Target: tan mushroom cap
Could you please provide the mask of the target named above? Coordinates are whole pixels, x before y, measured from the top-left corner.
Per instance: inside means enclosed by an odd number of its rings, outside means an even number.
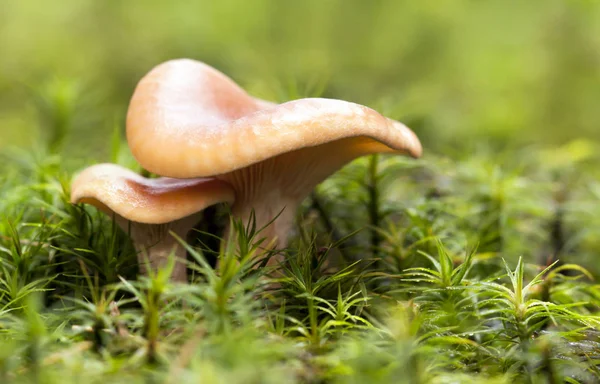
[[[230,185],[225,182],[212,178],[180,179],[164,178],[150,179],[141,176],[130,170],[114,164],[98,164],[85,169],[74,179],[71,189],[71,203],[87,203],[93,205],[109,214],[113,212],[131,221],[150,224],[161,224],[171,222],[189,216],[217,203],[225,202],[232,203],[234,199],[234,192]]]
[[[145,168],[160,175],[183,178],[218,175],[237,170],[287,152],[349,138],[359,138],[348,142],[358,145],[370,145],[377,144],[380,152],[400,152],[416,157],[421,156],[422,148],[417,136],[402,123],[386,118],[370,108],[346,101],[315,98],[300,99],[277,105],[251,97],[227,76],[203,63],[187,59],[167,61],[152,69],[139,83],[132,97],[127,116],[127,139],[133,154]]]

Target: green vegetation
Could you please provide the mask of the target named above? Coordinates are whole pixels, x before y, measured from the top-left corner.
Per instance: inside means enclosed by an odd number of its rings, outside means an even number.
[[[63,0],[59,6],[26,0],[1,5],[0,17],[0,383],[349,383],[591,383],[600,381],[600,266],[596,260],[600,255],[600,108],[600,6],[591,1],[452,1],[250,1],[188,2]],[[237,222],[237,235],[216,251],[210,235],[197,231],[199,241],[189,241],[189,284],[169,283],[169,267],[147,278],[139,277],[135,252],[127,236],[111,220],[93,208],[68,204],[70,180],[77,169],[96,162],[110,161],[141,171],[130,155],[123,135],[125,110],[136,81],[155,64],[172,57],[190,57],[205,61],[229,74],[257,96],[278,101],[317,95],[361,102],[408,124],[421,138],[427,154],[421,160],[384,156],[360,158],[321,184],[299,210],[286,265],[275,278],[267,269],[253,269],[256,253],[250,243],[261,235]],[[221,262],[213,269],[215,250]]]

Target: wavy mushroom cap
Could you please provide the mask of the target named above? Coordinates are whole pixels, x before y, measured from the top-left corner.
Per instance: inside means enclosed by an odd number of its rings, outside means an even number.
[[[127,117],[127,139],[133,154],[143,167],[160,175],[184,178],[224,174],[288,152],[350,138],[361,138],[363,142],[349,141],[357,145],[378,143],[378,152],[397,152],[419,157],[423,149],[416,135],[402,123],[387,118],[368,107],[340,100],[314,98],[300,99],[278,105],[251,97],[228,77],[208,65],[188,59],[167,61],[152,69],[139,83],[131,99]]]
[[[93,205],[109,214],[113,212],[131,221],[150,224],[161,224],[174,221],[189,216],[217,203],[225,202],[232,203],[234,199],[234,191],[228,183],[212,178],[180,179],[166,178],[149,179],[141,176],[130,170],[114,164],[98,164],[87,168],[78,175],[73,181],[71,189],[71,203],[87,203]]]

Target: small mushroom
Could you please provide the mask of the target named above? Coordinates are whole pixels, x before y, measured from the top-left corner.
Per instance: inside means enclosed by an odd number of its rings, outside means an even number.
[[[132,97],[127,116],[127,140],[134,156],[144,168],[161,175],[182,178],[211,176],[229,183],[236,192],[236,200],[231,213],[245,221],[254,209],[258,228],[266,224],[280,214],[261,235],[276,241],[279,247],[286,246],[287,236],[297,207],[316,185],[347,163],[360,156],[376,153],[397,153],[419,157],[423,149],[416,135],[402,123],[386,118],[370,108],[346,101],[318,98],[307,98],[276,104],[251,97],[227,76],[203,63],[187,59],[180,59],[166,62],[152,69],[139,83]]]
[[[114,164],[98,164],[87,168],[74,179],[71,189],[71,203],[88,203],[110,215],[114,215],[115,221],[124,231],[129,233],[137,251],[141,271],[147,271],[146,259],[151,269],[164,265],[171,254],[175,255],[176,261],[172,276],[174,281],[186,281],[186,268],[184,262],[186,251],[168,231],[172,231],[183,239],[200,219],[202,210],[209,206],[224,202],[234,202],[234,191],[228,183],[214,178],[175,179],[166,177],[151,179],[143,177],[130,170]]]

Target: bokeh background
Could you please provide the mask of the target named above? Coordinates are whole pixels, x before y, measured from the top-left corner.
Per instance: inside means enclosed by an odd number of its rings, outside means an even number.
[[[123,133],[127,104],[137,81],[154,65],[171,58],[186,57],[202,60],[222,70],[257,96],[281,101],[296,97],[318,95],[364,103],[407,123],[419,134],[428,152],[444,153],[467,151],[482,143],[498,149],[535,144],[560,144],[576,139],[592,139],[600,137],[600,2],[581,0],[565,1],[459,0],[449,1],[347,0],[278,1],[274,0],[170,1],[62,0],[58,3],[22,0],[1,2],[0,11],[0,147],[13,146],[33,148],[44,140],[68,156],[65,165],[74,167],[92,160],[108,160],[113,132]]]
[[[0,384],[11,381],[45,383],[156,383],[179,377],[198,382],[331,383],[396,382],[489,382],[595,382],[575,370],[579,361],[597,377],[600,343],[598,325],[600,279],[600,0],[0,0]],[[165,285],[163,278],[134,280],[140,271],[128,233],[117,229],[110,217],[88,205],[70,204],[70,186],[75,172],[97,162],[115,162],[142,172],[125,145],[125,118],[129,100],[139,79],[161,61],[183,57],[201,60],[226,73],[256,97],[279,101],[315,95],[363,103],[407,124],[418,134],[426,151],[422,160],[378,155],[359,158],[320,184],[303,202],[290,235],[288,278],[265,284],[245,274],[225,250],[217,273],[198,262],[192,285]],[[207,208],[197,227],[186,240],[210,260],[226,233],[227,207]],[[554,261],[560,264],[537,285],[524,288],[504,275],[506,266],[519,272],[521,259],[526,282]],[[31,299],[39,293],[44,295],[43,307]],[[440,268],[423,254],[443,260]],[[519,292],[510,298],[505,287]]]

